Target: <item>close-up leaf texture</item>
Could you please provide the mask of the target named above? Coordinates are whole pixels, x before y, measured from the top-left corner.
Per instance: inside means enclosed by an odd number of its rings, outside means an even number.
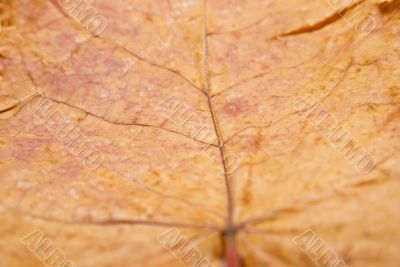
[[[208,266],[245,267],[400,267],[400,0],[106,0],[84,1],[85,11],[94,18],[78,18],[79,12],[67,8],[74,0],[0,0],[0,267],[74,266],[79,267],[204,267]],[[42,249],[41,255],[25,242],[39,230],[65,257],[64,265],[46,261],[51,255]],[[295,240],[310,230],[337,259],[336,263],[321,263],[322,255],[298,245]],[[163,237],[176,231],[195,249],[198,261],[186,259],[184,248],[175,240],[175,246],[163,243]],[[358,148],[363,153],[357,162],[354,153]],[[357,21],[352,13],[370,19]]]

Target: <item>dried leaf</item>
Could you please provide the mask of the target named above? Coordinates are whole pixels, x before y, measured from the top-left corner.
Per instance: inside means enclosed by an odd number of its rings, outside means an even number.
[[[400,0],[323,1],[297,0],[178,0],[174,1],[148,0],[99,0],[78,2],[74,0],[1,0],[0,5],[1,32],[0,37],[0,234],[0,265],[13,267],[56,266],[183,266],[305,266],[400,266],[400,189],[400,67]]]

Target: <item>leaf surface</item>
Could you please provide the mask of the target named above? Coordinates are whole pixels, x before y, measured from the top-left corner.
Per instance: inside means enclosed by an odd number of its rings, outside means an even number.
[[[142,0],[88,1],[107,21],[107,29],[98,36],[91,35],[55,1],[1,1],[3,27],[0,36],[0,212],[0,265],[15,267],[43,266],[40,260],[19,241],[39,228],[78,266],[182,266],[181,258],[164,247],[157,238],[171,228],[177,229],[215,266],[313,266],[313,260],[297,247],[293,239],[311,229],[349,266],[399,266],[400,232],[400,172],[400,106],[400,30],[399,1],[354,1],[336,9],[326,1],[292,0],[285,1],[261,0],[188,0],[166,1]],[[295,108],[307,96],[311,96],[321,108],[343,128],[354,143],[366,150],[374,162],[374,168],[365,173],[349,162],[347,153],[336,148],[320,128],[311,106]],[[364,37],[356,31],[344,14],[358,8],[370,14],[376,23],[374,30]],[[58,125],[48,118],[55,112],[81,132],[73,147],[65,143]],[[95,148],[102,164],[83,159],[73,151],[86,145]],[[205,127],[204,136],[195,135],[193,129],[199,126]],[[238,168],[230,164],[230,154],[240,160]],[[188,111],[173,113],[176,102]]]

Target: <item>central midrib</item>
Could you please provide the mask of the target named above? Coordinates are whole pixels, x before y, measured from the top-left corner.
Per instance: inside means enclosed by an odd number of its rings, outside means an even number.
[[[216,137],[222,165],[223,166],[224,176],[227,194],[227,217],[225,229],[223,233],[225,261],[226,261],[227,267],[238,267],[240,266],[235,244],[235,227],[233,219],[234,209],[232,191],[225,159],[224,143],[218,125],[212,104],[211,85],[210,86],[208,57],[209,54],[208,47],[207,13],[207,0],[204,0],[203,15],[203,54],[204,59],[203,66],[203,75],[204,83],[203,88],[206,94],[207,102],[211,116]]]

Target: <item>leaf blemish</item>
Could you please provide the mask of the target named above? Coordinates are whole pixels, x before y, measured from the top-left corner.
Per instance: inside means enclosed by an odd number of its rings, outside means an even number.
[[[244,100],[241,98],[236,98],[231,100],[230,100],[224,105],[223,110],[225,114],[231,117],[236,117],[247,112],[249,110],[249,106],[248,101]]]

